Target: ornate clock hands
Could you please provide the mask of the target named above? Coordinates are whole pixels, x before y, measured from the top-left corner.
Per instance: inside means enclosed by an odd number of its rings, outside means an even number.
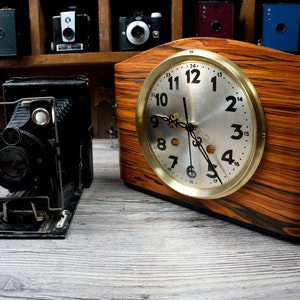
[[[151,121],[153,128],[157,127],[159,123],[159,118],[166,122],[170,128],[176,128],[180,127],[186,129],[188,126],[188,119],[186,123],[179,120],[174,114],[166,115],[160,115],[156,114],[151,117]],[[191,146],[190,137],[190,133],[188,133],[188,140],[189,154],[190,164],[186,169],[186,174],[191,178],[195,178],[198,174],[195,172],[192,160]]]
[[[193,139],[192,144],[195,148],[196,146],[207,162],[209,167],[209,170],[215,174],[209,177],[216,177],[221,184],[223,184],[216,170],[204,148],[202,144],[202,138],[196,135],[194,131],[195,127],[192,123],[188,122],[188,118],[187,118],[187,122],[183,122],[178,119],[175,114],[163,115],[156,114],[151,116],[151,121],[153,128],[158,127],[159,123],[159,118],[166,122],[170,128],[176,128],[180,127],[186,129],[188,132],[189,139],[188,141],[189,147],[190,165],[186,170],[189,177],[192,178],[196,176],[196,173],[192,164],[192,161],[190,137]],[[186,117],[188,117],[186,106],[186,101],[184,97],[184,104]]]
[[[156,114],[151,117],[151,121],[153,128],[156,128],[158,126],[159,122],[159,118],[166,122],[170,128],[178,128],[176,127],[186,128],[187,124],[185,122],[179,121],[179,120],[174,114],[164,115],[163,115]]]
[[[185,118],[186,122],[180,121],[176,114],[163,115],[159,114],[152,115],[151,118],[152,127],[154,128],[158,127],[159,123],[159,118],[165,121],[170,128],[176,128],[180,127],[186,129],[188,133],[188,148],[190,160],[190,164],[186,170],[187,174],[190,178],[194,178],[196,175],[192,162],[191,145],[198,148],[200,152],[205,159],[208,164],[209,171],[214,173],[214,175],[208,175],[212,178],[217,178],[218,181],[223,185],[222,181],[219,176],[214,165],[212,163],[209,157],[202,144],[202,138],[194,133],[195,127],[189,120],[186,101],[185,97],[183,97],[183,102]],[[190,141],[192,137],[192,142]]]

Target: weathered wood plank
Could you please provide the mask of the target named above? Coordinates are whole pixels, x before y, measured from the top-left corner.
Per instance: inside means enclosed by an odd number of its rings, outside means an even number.
[[[66,239],[62,240],[0,240],[0,298],[23,299],[178,299],[299,299],[300,291],[300,255],[299,246],[272,238],[135,191],[126,187],[120,179],[118,148],[111,148],[110,141],[94,140],[94,155],[95,177],[92,187],[84,191]]]

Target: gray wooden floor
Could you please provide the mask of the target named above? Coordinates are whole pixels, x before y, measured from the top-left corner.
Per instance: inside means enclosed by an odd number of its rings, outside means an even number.
[[[130,189],[123,185],[119,177],[118,148],[111,148],[109,140],[94,140],[94,160],[95,178],[90,189],[85,190],[65,240],[0,240],[0,298],[19,299],[211,299],[300,299],[300,246],[272,238],[167,202],[146,195]]]

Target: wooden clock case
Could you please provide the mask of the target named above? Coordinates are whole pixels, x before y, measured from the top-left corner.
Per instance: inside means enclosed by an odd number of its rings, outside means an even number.
[[[175,41],[150,49],[115,65],[115,82],[120,151],[120,175],[125,184],[131,187],[166,200],[217,216],[273,236],[291,241],[300,242],[300,75],[300,57],[295,55],[239,41],[215,38],[189,38]],[[223,198],[211,200],[203,200],[186,196],[176,192],[164,184],[155,174],[146,161],[140,148],[136,131],[136,105],[140,90],[144,80],[154,67],[170,56],[180,51],[188,49],[201,49],[215,52],[233,61],[246,75],[251,81],[260,97],[265,115],[267,129],[265,150],[261,162],[252,178],[240,189],[236,192]]]

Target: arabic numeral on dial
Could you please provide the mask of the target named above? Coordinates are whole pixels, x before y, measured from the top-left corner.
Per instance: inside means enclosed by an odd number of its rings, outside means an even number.
[[[194,171],[194,166],[190,165],[186,168],[186,173],[189,178],[196,178],[197,174],[195,170]]]
[[[212,179],[217,178],[218,175],[216,171],[217,165],[211,165],[211,163],[208,167],[208,173],[206,175],[207,177],[212,178]]]
[[[167,146],[166,148],[166,140],[162,138],[158,138],[157,141],[157,148],[162,151],[166,150]]]
[[[159,120],[157,116],[153,115],[152,117],[151,115],[150,121],[152,125],[153,128],[157,128],[159,125]]]
[[[222,77],[222,72],[218,72],[217,74],[218,75],[211,78],[212,87],[212,91],[215,92],[217,91],[217,77]]]
[[[233,151],[234,150],[230,149],[226,151],[225,151],[222,156],[221,159],[221,160],[226,162],[231,165],[236,161],[233,158]]]
[[[226,96],[226,101],[229,102],[229,106],[227,107],[225,111],[232,112],[234,112],[238,109],[235,107],[237,100],[234,96],[228,96],[227,98]]]
[[[187,70],[185,74],[187,79],[187,83],[189,84],[191,83],[196,84],[200,83],[200,78],[199,80],[200,74],[200,70],[198,69],[192,69],[190,70],[191,69]]]
[[[168,78],[169,85],[169,89],[172,90],[174,89],[177,90],[179,89],[179,78],[178,76],[174,77],[172,76]]]
[[[171,169],[172,169],[177,165],[178,161],[178,157],[176,156],[170,155],[168,158],[172,160],[172,162]]]
[[[231,138],[235,140],[238,140],[242,138],[244,134],[242,130],[242,125],[236,124],[232,124],[231,127],[234,128],[234,133],[236,134],[232,135],[231,134]]]
[[[212,91],[215,92],[216,92],[217,88],[217,77],[215,76],[211,78],[212,87]]]
[[[156,105],[159,106],[167,106],[168,102],[168,98],[167,94],[163,92],[164,93],[158,93],[155,95],[156,101]]]

